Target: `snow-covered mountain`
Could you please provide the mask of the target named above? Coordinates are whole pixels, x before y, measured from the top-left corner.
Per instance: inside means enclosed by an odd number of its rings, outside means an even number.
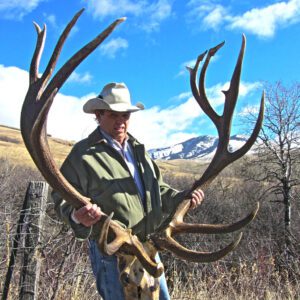
[[[154,160],[155,159],[171,160],[174,159],[211,159],[215,152],[218,142],[218,138],[211,136],[205,135],[193,138],[186,141],[169,147],[153,149],[149,150],[148,152]],[[239,148],[243,146],[247,139],[247,136],[236,135],[231,137],[229,145],[229,151],[234,151]]]

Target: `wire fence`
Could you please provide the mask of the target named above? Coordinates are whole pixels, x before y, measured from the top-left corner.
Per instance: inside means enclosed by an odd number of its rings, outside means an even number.
[[[99,299],[88,257],[87,244],[75,240],[72,233],[65,225],[53,218],[49,212],[53,210],[52,204],[47,203],[48,185],[44,182],[31,182],[29,186],[21,209],[11,202],[1,203],[0,210],[1,229],[0,234],[0,257],[1,299],[20,299],[24,300],[35,299]]]

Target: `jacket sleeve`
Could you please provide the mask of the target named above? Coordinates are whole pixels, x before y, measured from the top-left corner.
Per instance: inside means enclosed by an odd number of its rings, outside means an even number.
[[[71,215],[73,208],[70,204],[65,201],[57,191],[53,190],[51,194],[54,204],[54,208],[58,216],[64,223],[69,224],[74,232],[76,238],[83,240],[87,239],[90,235],[92,231],[92,227],[85,227],[84,225],[75,223],[71,218]],[[62,173],[72,186],[82,194],[84,194],[84,187],[85,183],[84,179],[85,177],[82,172],[84,172],[83,168],[80,166],[80,162],[78,160],[75,167],[72,161],[72,151],[64,162],[61,168]]]
[[[157,180],[159,185],[162,204],[162,211],[168,215],[172,214],[177,207],[184,199],[185,195],[185,191],[179,191],[171,187],[166,183],[163,180],[161,172],[159,168],[154,161],[152,161],[154,168]]]

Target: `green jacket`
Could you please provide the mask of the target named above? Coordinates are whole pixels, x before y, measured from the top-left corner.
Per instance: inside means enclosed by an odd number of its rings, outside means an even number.
[[[145,150],[144,145],[140,144],[136,139],[129,135],[129,142],[132,146],[134,154],[142,180],[144,185],[146,197],[146,205],[144,206],[140,197],[135,183],[124,160],[118,152],[110,146],[101,134],[100,130],[96,129],[89,137],[75,144],[73,148],[63,164],[61,170],[66,179],[83,195],[90,198],[92,202],[97,204],[107,214],[114,212],[113,219],[117,221],[125,227],[132,228],[133,232],[143,241],[146,239],[147,235],[154,232],[165,219],[172,214],[178,205],[184,199],[184,191],[179,192],[171,188],[163,182],[161,174],[158,167]],[[70,225],[74,231],[76,237],[80,239],[92,238],[97,239],[98,233],[91,227],[86,227],[81,224],[77,224],[71,220],[70,215],[73,208],[69,204],[64,201],[58,193],[54,191],[52,195],[54,202],[56,211],[61,219]]]

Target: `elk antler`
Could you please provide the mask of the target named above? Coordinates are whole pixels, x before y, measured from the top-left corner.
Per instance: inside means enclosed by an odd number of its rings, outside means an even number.
[[[228,225],[194,224],[184,223],[183,218],[190,207],[190,199],[192,191],[198,188],[205,190],[216,176],[227,166],[244,155],[251,147],[254,143],[257,137],[262,125],[264,109],[264,92],[262,95],[259,115],[254,129],[250,137],[243,147],[233,152],[229,152],[228,148],[230,137],[231,123],[235,106],[237,102],[242,64],[245,47],[245,37],[243,34],[242,45],[228,91],[222,91],[225,95],[225,104],[223,114],[220,116],[213,110],[206,96],[204,84],[205,76],[210,59],[224,44],[224,42],[209,50],[200,74],[199,83],[199,88],[196,84],[196,77],[200,63],[206,55],[207,51],[199,56],[194,68],[190,69],[190,82],[193,95],[200,106],[213,122],[218,130],[219,140],[216,152],[211,162],[199,180],[196,181],[187,193],[187,198],[178,207],[174,214],[162,225],[160,229],[149,237],[158,249],[163,250],[169,250],[177,256],[188,261],[201,262],[209,262],[218,260],[234,249],[239,243],[242,236],[242,232],[231,244],[217,252],[201,252],[189,250],[181,245],[173,239],[172,235],[183,233],[203,233],[207,234],[224,233],[232,232],[240,229],[252,221],[255,217],[259,208],[259,203],[257,203],[256,208],[246,217],[235,223]],[[106,225],[103,227],[102,236],[100,243],[102,248],[108,253],[115,253],[123,242],[121,239],[115,239],[112,243],[107,243],[107,233],[105,233],[104,227],[109,228],[110,224],[110,219],[106,219]]]
[[[39,63],[43,48],[46,35],[46,26],[41,30],[39,26],[34,23],[37,33],[37,41],[35,51],[31,62],[29,75],[30,79],[29,86],[23,105],[21,115],[21,133],[26,146],[34,162],[44,177],[51,186],[61,194],[61,196],[75,208],[79,208],[89,203],[90,199],[80,194],[64,177],[56,165],[49,149],[46,130],[47,116],[55,96],[64,83],[77,66],[108,37],[118,24],[123,22],[125,18],[118,19],[109,26],[101,33],[72,56],[57,72],[49,82],[53,72],[60,53],[69,33],[83,11],[83,8],[74,16],[61,35],[59,39],[44,73],[40,78],[38,75]],[[131,234],[131,231],[123,228],[116,222],[110,220],[109,225],[109,230],[117,241],[122,241],[122,245],[118,245],[116,252],[120,247],[136,255],[140,260],[147,271],[152,275],[156,277],[160,276],[163,271],[163,267],[161,263],[157,264],[148,256],[139,240]],[[102,224],[108,216],[103,216],[99,225],[100,233]],[[103,243],[100,242],[100,248]]]
[[[216,113],[211,106],[206,96],[204,83],[206,71],[211,57],[224,45],[224,42],[209,50],[200,74],[199,85],[197,88],[196,79],[199,65],[205,56],[207,51],[199,56],[194,68],[189,68],[190,74],[190,83],[193,95],[199,105],[214,123],[217,129],[219,137],[219,141],[216,152],[211,162],[199,180],[195,182],[187,194],[188,199],[185,199],[178,207],[174,215],[170,221],[164,223],[166,228],[156,233],[152,234],[150,238],[158,248],[168,250],[183,259],[196,262],[211,262],[219,259],[234,249],[238,244],[241,238],[241,234],[229,245],[223,249],[217,252],[202,252],[192,251],[182,246],[172,238],[172,235],[183,233],[204,233],[209,234],[233,232],[242,228],[254,219],[259,208],[259,202],[253,211],[246,217],[238,222],[228,225],[190,224],[184,222],[183,218],[190,207],[190,199],[192,191],[198,188],[205,190],[214,178],[227,166],[244,155],[251,147],[254,143],[257,137],[262,125],[264,110],[264,92],[262,95],[259,115],[253,131],[250,137],[243,147],[233,152],[228,151],[230,136],[232,116],[237,102],[242,64],[246,41],[244,34],[242,40],[242,44],[238,58],[228,91],[222,91],[225,95],[225,103],[223,113],[221,116]]]

